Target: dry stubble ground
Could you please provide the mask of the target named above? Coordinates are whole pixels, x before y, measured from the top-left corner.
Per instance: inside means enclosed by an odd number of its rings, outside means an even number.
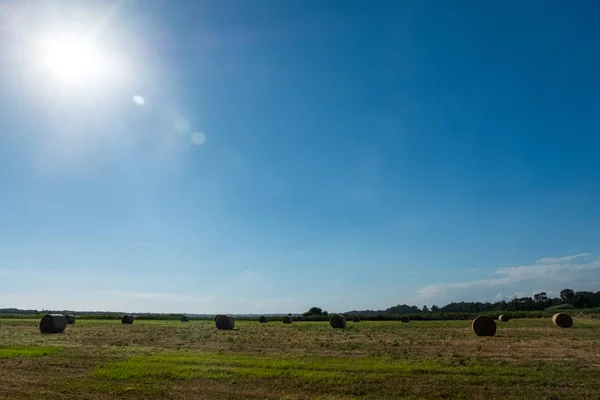
[[[332,330],[327,323],[297,322],[287,326],[281,323],[237,322],[234,331],[216,331],[213,321],[193,321],[189,323],[170,321],[137,321],[132,325],[123,325],[118,321],[78,321],[63,334],[42,335],[37,332],[37,320],[2,320],[0,328],[0,399],[48,398],[55,399],[97,399],[130,398],[167,399],[314,399],[368,398],[529,399],[600,399],[600,321],[577,319],[572,329],[555,328],[549,319],[522,319],[499,324],[496,337],[477,337],[470,331],[470,321],[401,322],[350,322],[345,330]]]

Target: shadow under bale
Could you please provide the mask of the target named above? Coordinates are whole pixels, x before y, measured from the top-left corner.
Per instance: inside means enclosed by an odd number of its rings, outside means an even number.
[[[478,336],[494,336],[496,332],[496,325],[495,321],[491,318],[486,316],[477,316],[472,322],[472,329],[474,333]]]
[[[215,321],[216,326],[218,330],[231,330],[234,328],[235,322],[233,317],[226,315],[218,315],[218,316]]]
[[[329,322],[332,328],[337,329],[344,329],[346,326],[346,319],[343,315],[335,314],[330,318]]]
[[[266,323],[268,322],[268,318],[265,316],[260,316],[259,318],[259,322],[262,323]]]
[[[291,324],[293,321],[292,317],[288,315],[289,316],[284,316],[282,320],[284,324]]]
[[[41,333],[47,334],[62,333],[65,329],[67,325],[67,320],[65,316],[60,314],[47,314],[41,319],[39,327]]]
[[[134,322],[134,317],[131,315],[124,315],[121,320],[122,324],[133,324]]]
[[[75,324],[76,320],[76,317],[72,315],[65,315],[66,321],[67,319],[67,324]]]
[[[565,328],[569,328],[573,326],[573,321],[572,317],[568,314],[564,313],[556,313],[552,318],[553,323],[558,327]]]

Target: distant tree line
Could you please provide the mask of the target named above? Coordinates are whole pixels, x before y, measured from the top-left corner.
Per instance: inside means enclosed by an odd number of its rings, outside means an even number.
[[[36,310],[24,310],[13,308],[0,308],[0,314],[36,314],[39,312]]]
[[[525,297],[515,298],[509,301],[502,300],[494,303],[486,302],[469,302],[451,303],[438,309],[435,305],[431,307],[431,311],[448,312],[476,312],[499,311],[535,311],[544,310],[547,308],[562,305],[569,305],[577,309],[600,307],[600,291],[595,292],[587,291],[578,291],[576,292],[571,289],[563,289],[560,293],[559,297],[549,298],[546,292],[541,292],[536,294],[532,297]]]
[[[563,305],[579,309],[600,307],[600,291],[595,292],[587,291],[578,291],[576,292],[571,289],[563,289],[558,297],[550,298],[545,291],[536,294],[532,297],[527,297],[515,298],[509,301],[502,300],[493,303],[489,302],[452,302],[441,307],[433,305],[429,308],[426,304],[421,308],[404,304],[391,307],[385,310],[377,310],[349,311],[348,314],[354,314],[367,316],[384,315],[388,314],[393,315],[412,315],[426,313],[482,313],[496,311],[542,311],[548,308]]]
[[[476,313],[488,313],[511,312],[513,316],[519,315],[533,317],[542,317],[556,309],[580,309],[586,313],[585,309],[600,308],[600,291],[575,291],[571,289],[563,289],[557,298],[548,297],[546,292],[540,292],[531,297],[525,297],[515,298],[509,301],[502,300],[493,303],[489,302],[453,302],[441,307],[434,305],[430,307],[425,305],[421,308],[404,304],[391,307],[385,310],[356,310],[343,313],[346,317],[356,315],[368,320],[383,320],[398,319],[403,315],[410,315],[412,319],[465,319]],[[42,313],[75,313],[71,311],[25,310],[13,308],[0,308],[0,316],[6,318],[37,317]],[[76,312],[79,318],[102,319],[121,319],[122,313],[97,312],[89,311],[87,312]],[[328,312],[318,307],[313,307],[301,315],[308,321],[315,321],[328,320],[329,316]],[[141,313],[136,315],[136,319],[153,320],[178,320],[182,314],[167,314]],[[204,315],[189,315],[193,319],[213,319],[212,315],[202,314]],[[255,316],[235,316],[240,319],[255,319]],[[598,309],[589,311],[597,313]]]

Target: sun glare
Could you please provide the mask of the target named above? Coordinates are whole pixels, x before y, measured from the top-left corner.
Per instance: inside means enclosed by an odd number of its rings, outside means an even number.
[[[38,56],[43,68],[54,78],[64,83],[84,83],[98,78],[105,72],[107,61],[98,47],[97,47],[89,40],[72,35],[74,36],[67,36],[47,37],[40,41],[38,47]]]

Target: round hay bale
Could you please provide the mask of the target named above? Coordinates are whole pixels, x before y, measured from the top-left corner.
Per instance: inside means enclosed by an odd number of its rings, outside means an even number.
[[[304,321],[304,320],[303,316],[298,316],[297,319],[297,321]]]
[[[76,317],[72,315],[65,315],[66,321],[67,319],[67,324],[75,324],[76,320]]]
[[[569,314],[565,313],[556,313],[552,318],[553,323],[558,327],[565,328],[569,328],[573,326],[573,320],[571,316]]]
[[[221,314],[217,314],[216,316],[215,314],[214,321],[216,322],[219,316],[220,318]]]
[[[499,321],[504,322],[509,322],[510,318],[508,315],[500,315],[498,318]]]
[[[134,317],[131,315],[124,315],[121,320],[122,324],[133,324],[134,322]]]
[[[215,322],[218,330],[231,330],[234,328],[235,322],[233,317],[226,315],[218,315],[218,317]]]
[[[472,329],[477,336],[494,336],[496,329],[496,325],[495,321],[491,318],[486,316],[477,316],[472,322]]]
[[[266,323],[268,322],[268,318],[265,316],[260,316],[259,318],[259,322],[262,323]]]
[[[337,329],[344,329],[346,326],[346,319],[343,315],[335,314],[333,315],[332,315],[329,321],[332,328]]]
[[[408,316],[402,316],[401,318],[401,322],[406,323],[410,322],[410,320]]]
[[[360,322],[361,321],[359,316],[354,315],[352,318],[352,321],[356,323],[356,322]]]
[[[282,320],[284,324],[291,324],[293,321],[292,317],[288,315],[286,316],[284,316]]]
[[[184,315],[182,315],[180,319],[181,322],[189,322],[190,320],[188,316]]]
[[[39,327],[41,333],[47,334],[62,333],[65,329],[67,325],[67,320],[65,316],[60,314],[47,314],[41,319]]]

